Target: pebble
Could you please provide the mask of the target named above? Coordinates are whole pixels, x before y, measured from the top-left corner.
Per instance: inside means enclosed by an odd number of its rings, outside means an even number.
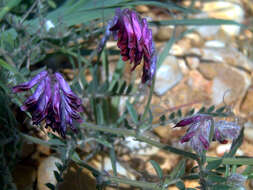
[[[243,97],[250,84],[250,79],[248,75],[246,73],[234,68],[227,66],[223,64],[218,64],[216,68],[215,68],[217,72],[217,76],[215,76],[213,82],[211,95],[213,104],[217,105],[223,102],[224,96],[225,94],[225,102],[227,103],[231,103]]]
[[[242,6],[240,3],[240,1],[233,2],[223,1],[217,1],[213,2],[205,2],[203,7],[203,11],[204,11],[208,14],[208,18],[209,17],[220,19],[225,19],[232,20],[237,22],[242,23],[244,18],[244,11]],[[240,30],[240,26],[232,25],[222,25],[221,28],[227,35],[234,36],[239,34]]]
[[[249,88],[245,97],[241,105],[241,111],[244,113],[248,114],[253,113],[253,89],[251,88]]]
[[[216,152],[218,156],[222,156],[225,154],[223,153],[229,152],[232,144],[228,143],[230,144],[222,144],[218,145],[217,149],[216,147]],[[242,156],[244,154],[242,150],[238,149],[236,153],[237,156]]]
[[[209,40],[211,41],[207,41],[204,45],[205,47],[214,48],[224,48],[225,46],[224,42],[216,40]]]
[[[245,127],[244,132],[244,136],[246,139],[252,143],[253,143],[253,127]]]
[[[160,68],[157,70],[156,77],[155,87],[154,90],[157,95],[161,96],[166,93],[166,92],[172,88],[182,80],[183,76],[183,75],[178,64],[176,57],[169,55],[171,56],[167,56]]]
[[[61,163],[61,160],[59,158],[52,156],[50,156],[46,158],[40,163],[37,174],[38,180],[38,185],[37,183],[38,189],[39,190],[48,190],[50,189],[46,186],[45,185],[46,183],[50,183],[55,185],[57,181],[56,180],[54,175],[54,171],[58,171],[57,167],[55,165],[56,161],[57,162]]]

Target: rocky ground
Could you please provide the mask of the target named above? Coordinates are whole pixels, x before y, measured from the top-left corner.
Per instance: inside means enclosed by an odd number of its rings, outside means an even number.
[[[188,34],[173,45],[164,62],[157,72],[157,78],[155,86],[155,94],[152,100],[152,109],[156,118],[164,114],[173,111],[180,106],[185,110],[192,108],[199,108],[203,105],[209,106],[212,105],[221,106],[225,104],[230,106],[236,116],[233,119],[237,120],[245,129],[244,133],[245,137],[243,144],[237,152],[237,155],[253,156],[253,60],[253,48],[252,44],[253,40],[252,27],[253,4],[248,0],[234,0],[235,3],[227,2],[212,2],[195,5],[206,12],[192,16],[194,18],[204,18],[209,17],[234,20],[250,27],[244,30],[237,26],[226,25],[220,26],[208,26],[194,27],[194,32]],[[140,176],[146,174],[155,175],[155,172],[148,160],[154,160],[159,163],[165,174],[168,174],[179,161],[180,157],[176,155],[165,153],[156,148],[148,147],[146,144],[138,142],[131,138],[125,138],[124,146],[119,145],[118,155],[121,154],[117,163],[118,171],[120,175],[125,176],[131,179],[140,179]],[[38,190],[45,190],[47,189],[43,184],[49,181],[54,181],[54,177],[52,171],[56,169],[54,165],[54,161],[60,161],[51,152],[51,150],[40,145],[25,144],[23,154],[23,158],[30,157],[32,158],[21,163],[14,172],[14,178],[20,189],[28,188],[37,177]],[[84,169],[80,170],[73,165],[69,170],[64,183],[60,189],[84,189],[91,190],[95,189],[95,180],[88,171]],[[154,134],[148,134],[164,143],[170,144],[177,147],[187,148],[177,142],[185,131],[172,129],[170,125],[166,126],[159,126],[153,130]],[[183,27],[153,27],[153,33],[158,51],[162,51],[167,41],[171,38],[175,29],[177,34],[191,27]],[[161,9],[157,9],[146,6],[140,6],[136,9],[144,16],[149,17],[155,20],[172,19],[169,15]],[[112,170],[109,158],[105,155],[97,155],[90,163],[99,169],[103,169],[109,172]],[[228,150],[232,143],[221,145],[217,143],[213,143],[208,154],[211,155],[221,156]],[[186,181],[186,187],[194,187],[198,186],[197,182],[190,182]],[[253,182],[248,181],[248,188],[253,190]],[[113,41],[106,44],[111,47],[117,47]],[[123,186],[118,189],[132,189]],[[194,165],[194,163],[188,162],[189,167]],[[176,13],[175,18],[181,18]],[[183,4],[188,4],[188,1],[184,1]],[[173,187],[169,189],[177,189]]]

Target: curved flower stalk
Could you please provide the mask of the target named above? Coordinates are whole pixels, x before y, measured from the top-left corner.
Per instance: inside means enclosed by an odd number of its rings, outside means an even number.
[[[203,114],[197,114],[190,117],[184,119],[179,122],[174,126],[177,127],[184,127],[189,125],[189,127],[186,134],[182,137],[180,141],[181,143],[190,142],[190,146],[200,155],[203,151],[208,149],[210,144],[209,139],[212,124],[214,124],[214,133],[213,140],[217,140],[221,143],[227,143],[227,139],[231,139],[232,140],[236,139],[239,135],[240,131],[240,126],[233,122],[229,122],[227,121],[221,120],[217,122],[214,122],[213,118],[209,115]]]
[[[142,84],[147,82],[150,84],[155,72],[157,59],[155,54],[155,50],[154,43],[152,37],[152,30],[148,28],[148,24],[146,19],[140,19],[139,15],[134,11],[127,9],[122,10],[118,7],[115,12],[115,16],[113,20],[109,21],[105,34],[104,38],[100,42],[98,50],[100,51],[112,33],[114,37],[117,41],[117,45],[120,49],[121,56],[123,61],[129,61],[134,64],[131,70],[132,72],[141,62],[143,58],[144,61],[143,67]]]
[[[81,103],[81,99],[76,96],[72,91],[67,83],[64,79],[61,74],[57,73],[51,76],[49,74],[47,71],[43,71],[37,75],[29,81],[19,85],[13,87],[13,92],[16,93],[26,91],[37,85],[35,92],[30,97],[26,99],[24,103],[21,107],[21,111],[27,111],[31,113],[32,117],[33,124],[36,125],[40,124],[44,119],[46,123],[46,127],[49,126],[55,131],[56,131],[63,137],[65,137],[68,125],[74,131],[76,131],[73,121],[82,122],[81,118],[79,114],[82,110]]]

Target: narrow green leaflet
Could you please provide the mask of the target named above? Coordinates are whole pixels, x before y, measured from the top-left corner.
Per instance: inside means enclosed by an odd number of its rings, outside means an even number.
[[[136,111],[132,104],[128,101],[127,100],[126,105],[127,109],[129,114],[130,114],[131,118],[136,125],[138,124],[138,116]]]
[[[20,5],[18,4],[22,1],[20,0],[10,0],[6,2],[8,2],[2,9],[1,7],[0,14],[0,20],[2,20],[2,19],[10,10],[18,5]]]
[[[153,160],[150,160],[150,162],[155,170],[159,178],[162,179],[163,178],[163,174],[162,170],[157,162]]]
[[[110,156],[113,172],[114,176],[117,176],[117,170],[116,161],[116,157],[115,153],[114,148],[111,148],[110,151]]]
[[[222,163],[222,159],[217,159],[219,160],[216,160],[209,162],[207,166],[206,167],[207,170],[217,169]]]
[[[151,24],[158,25],[158,26],[177,25],[200,26],[225,25],[237,25],[243,27],[245,27],[245,25],[239,23],[232,20],[221,19],[209,18],[203,18],[201,19],[191,19],[171,20],[152,21]]]
[[[15,74],[19,74],[18,70],[13,66],[5,62],[4,60],[0,59],[0,66]]]

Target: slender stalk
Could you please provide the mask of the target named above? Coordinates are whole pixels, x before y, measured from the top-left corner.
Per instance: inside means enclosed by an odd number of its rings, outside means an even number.
[[[168,145],[162,144],[156,141],[150,139],[146,137],[136,134],[136,132],[132,130],[122,129],[118,129],[106,127],[94,125],[89,123],[83,122],[83,124],[84,125],[80,126],[88,129],[101,131],[106,132],[117,135],[124,136],[132,136],[136,138],[136,140],[138,140],[159,148],[166,151],[174,153],[180,155],[196,160],[198,159],[198,156],[196,154],[185,151],[172,147]]]
[[[144,112],[141,119],[141,124],[143,123],[147,115],[149,109],[153,94],[154,90],[154,87],[156,74],[155,73],[152,80],[152,84],[151,85],[149,94],[147,104],[146,104]]]
[[[192,159],[197,160],[200,158],[196,154],[185,151],[163,144],[140,135],[137,135],[135,131],[131,130],[121,129],[112,128],[103,126],[99,126],[92,124],[84,122],[81,126],[81,127],[86,128],[91,130],[95,130],[109,133],[121,136],[132,136],[136,138],[136,140],[138,140],[159,148],[165,151],[173,153],[184,156]],[[207,157],[205,161],[209,162],[222,159],[222,164],[237,165],[253,165],[253,158],[229,158],[211,157]]]
[[[131,180],[126,178],[112,177],[105,177],[104,180],[106,180],[117,183],[126,184],[133,186],[142,188],[146,188],[154,190],[159,190],[162,188],[159,185],[159,183],[152,183],[143,181],[139,181]],[[172,184],[176,183],[177,181],[174,180]]]

